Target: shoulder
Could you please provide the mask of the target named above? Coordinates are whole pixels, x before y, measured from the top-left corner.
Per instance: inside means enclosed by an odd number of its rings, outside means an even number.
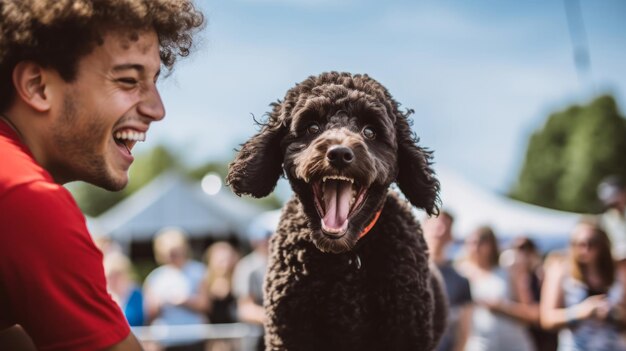
[[[194,260],[190,260],[185,266],[185,270],[191,275],[196,276],[204,276],[204,275],[206,271],[206,266],[202,263]]]
[[[546,277],[546,281],[548,279],[555,281],[557,280],[559,281],[568,275],[569,268],[569,264],[567,260],[567,255],[562,252],[553,252],[546,257],[544,265],[544,269]]]
[[[6,232],[10,231],[14,234],[30,228],[39,228],[44,229],[48,232],[57,227],[82,231],[86,231],[85,219],[69,191],[62,186],[45,180],[38,180],[17,185],[0,194],[0,218],[3,222],[3,226],[7,225]]]
[[[239,260],[235,266],[234,272],[235,275],[246,274],[250,271],[251,271],[253,266],[254,266],[254,258],[253,253],[250,253]]]
[[[440,270],[444,276],[448,276],[450,280],[451,279],[452,279],[456,281],[463,281],[468,282],[468,279],[459,272],[458,269],[453,266],[451,262],[449,262],[439,267]]]
[[[14,140],[0,133],[0,153],[2,156],[2,167],[0,167],[0,198],[7,192],[20,185],[39,181],[52,182],[52,179],[48,172],[44,170],[41,166],[36,163],[32,156],[25,147]]]
[[[194,260],[189,260],[188,264],[187,265],[190,269],[199,270],[203,270],[205,269],[205,265],[202,263],[198,261]]]
[[[145,281],[145,285],[149,285],[160,279],[164,276],[167,276],[169,271],[171,271],[170,267],[166,265],[162,265],[155,268],[146,276]]]
[[[264,267],[264,260],[261,255],[254,251],[244,257],[236,264],[234,272],[234,277],[235,281],[247,280],[250,275],[256,270],[260,267]]]
[[[567,252],[563,251],[551,251],[546,257],[544,263],[544,269],[563,270],[568,265],[567,260]]]

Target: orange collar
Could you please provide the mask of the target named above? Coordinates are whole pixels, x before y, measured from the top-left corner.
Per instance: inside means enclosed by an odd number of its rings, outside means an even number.
[[[382,211],[382,207],[381,209],[377,211],[374,217],[370,223],[367,226],[359,235],[359,240],[365,236],[373,227],[376,223]]]

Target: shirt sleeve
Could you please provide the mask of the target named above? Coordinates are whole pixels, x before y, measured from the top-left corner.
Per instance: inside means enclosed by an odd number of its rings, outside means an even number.
[[[249,257],[244,257],[236,266],[233,275],[233,293],[237,298],[241,298],[250,295],[250,277],[251,271],[249,261]]]
[[[0,288],[3,292],[0,301],[0,314],[6,313],[10,322],[22,325],[39,350],[95,350],[114,345],[128,336],[130,329],[120,309],[107,292],[102,262],[102,254],[95,246],[87,230],[84,217],[68,191],[61,186],[41,181],[21,185],[4,194],[0,201]]]
[[[461,277],[460,287],[461,291],[460,298],[460,304],[468,304],[472,303],[472,298],[470,286],[469,281],[466,277]]]

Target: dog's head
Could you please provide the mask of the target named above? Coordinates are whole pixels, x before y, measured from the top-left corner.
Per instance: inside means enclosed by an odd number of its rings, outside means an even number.
[[[412,111],[400,112],[399,105],[382,85],[367,75],[331,72],[310,77],[287,92],[284,100],[273,104],[273,109],[261,130],[243,145],[235,160],[231,163],[227,181],[235,193],[263,197],[273,190],[280,175],[284,172],[309,219],[313,242],[321,251],[338,253],[350,250],[357,242],[362,231],[372,220],[385,201],[387,189],[394,180],[411,203],[431,214],[437,211],[439,185],[430,166],[431,153],[417,146],[417,140],[411,132],[408,116]]]

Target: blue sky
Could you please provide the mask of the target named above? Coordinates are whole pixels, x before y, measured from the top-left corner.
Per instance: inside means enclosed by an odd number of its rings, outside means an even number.
[[[563,0],[541,1],[468,1],[244,0],[212,1],[196,0],[207,16],[208,24],[193,55],[180,61],[173,74],[159,84],[167,112],[165,120],[152,126],[147,142],[138,151],[163,143],[180,151],[188,164],[231,160],[234,148],[256,132],[252,116],[260,117],[269,110],[268,104],[282,97],[289,88],[310,75],[332,70],[367,73],[385,85],[403,106],[414,109],[414,129],[424,146],[434,150],[436,166],[448,169],[487,189],[505,193],[516,179],[524,156],[528,135],[541,125],[549,113],[573,103],[586,103],[595,94],[609,92],[615,95],[623,111],[626,101],[626,0],[580,1],[590,50],[592,73],[581,83],[575,71]]]

